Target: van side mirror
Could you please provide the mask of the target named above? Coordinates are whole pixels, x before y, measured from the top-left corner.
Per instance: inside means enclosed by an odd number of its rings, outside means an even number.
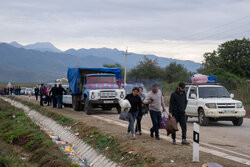
[[[230,96],[233,100],[234,97],[234,94],[230,94]]]
[[[191,96],[191,99],[196,99],[196,94],[191,94],[190,98]]]

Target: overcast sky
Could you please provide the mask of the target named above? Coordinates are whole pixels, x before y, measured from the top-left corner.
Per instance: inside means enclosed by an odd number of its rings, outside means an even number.
[[[203,60],[202,53],[218,48],[217,45],[227,40],[244,37],[249,38],[250,34],[250,0],[0,0],[0,41],[5,42],[17,41],[22,44],[28,44],[36,42],[50,42],[63,51],[72,48],[94,48],[103,47],[116,48],[124,50],[128,47],[130,52],[153,54],[158,56],[189,60],[200,62]]]

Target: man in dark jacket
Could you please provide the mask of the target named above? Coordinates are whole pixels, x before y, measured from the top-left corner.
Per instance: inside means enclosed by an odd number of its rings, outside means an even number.
[[[44,83],[43,85],[42,83],[39,91],[40,95],[40,106],[43,106],[43,99],[45,95],[44,87]]]
[[[179,83],[179,85],[176,91],[173,93],[171,95],[169,109],[169,113],[170,117],[172,116],[176,118],[177,124],[179,121],[182,131],[182,144],[186,145],[189,144],[186,139],[186,130],[187,132],[186,125],[186,116],[185,111],[187,104],[187,99],[185,91],[185,84],[183,83]],[[176,133],[174,133],[172,135],[173,143],[175,146],[176,142]]]
[[[57,100],[58,108],[62,108],[62,105],[63,93],[67,94],[66,93],[66,92],[64,88],[63,88],[61,84],[59,84],[59,86],[56,91],[57,93],[56,92],[57,96]]]
[[[129,111],[129,119],[128,132],[127,136],[129,137],[129,133],[131,132],[133,140],[134,138],[135,140],[135,136],[134,123],[136,118],[139,112],[140,115],[142,115],[142,103],[141,99],[138,95],[139,90],[137,87],[133,88],[132,93],[127,95],[127,96],[124,98],[128,100],[131,106],[130,110]]]
[[[57,84],[55,84],[54,87],[53,86],[50,92],[50,95],[52,95],[51,98],[52,96],[53,108],[55,108],[57,107]]]
[[[38,100],[39,90],[39,86],[37,84],[36,87],[34,91],[35,91],[35,95],[37,101]]]

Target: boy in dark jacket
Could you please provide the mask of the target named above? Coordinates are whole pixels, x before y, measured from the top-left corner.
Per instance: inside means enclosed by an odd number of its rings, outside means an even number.
[[[139,90],[136,86],[134,89],[133,87],[132,93],[127,95],[125,98],[126,99],[130,102],[131,106],[130,110],[129,111],[129,119],[128,132],[127,136],[129,137],[129,133],[131,132],[132,134],[132,138],[135,139],[135,133],[134,126],[135,120],[138,114],[138,112],[141,116],[142,108],[142,103],[141,99],[138,95]]]
[[[185,111],[187,104],[187,99],[185,91],[185,84],[183,83],[179,83],[179,85],[176,91],[171,94],[169,109],[169,113],[170,117],[172,116],[176,118],[177,124],[179,121],[182,131],[182,144],[186,145],[189,144],[186,139],[186,130],[187,132],[186,123],[186,116]],[[172,136],[173,143],[175,146],[176,142],[176,133],[173,133]]]

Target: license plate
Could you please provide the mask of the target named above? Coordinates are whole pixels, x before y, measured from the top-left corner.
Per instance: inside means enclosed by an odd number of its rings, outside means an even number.
[[[236,112],[233,110],[226,110],[222,113],[230,114],[234,114]]]
[[[104,103],[113,103],[113,101],[104,101]]]

